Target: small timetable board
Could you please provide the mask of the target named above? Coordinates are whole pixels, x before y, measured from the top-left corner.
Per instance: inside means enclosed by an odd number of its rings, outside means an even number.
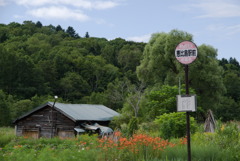
[[[177,111],[180,112],[194,112],[196,111],[197,103],[196,99],[196,95],[177,95]]]

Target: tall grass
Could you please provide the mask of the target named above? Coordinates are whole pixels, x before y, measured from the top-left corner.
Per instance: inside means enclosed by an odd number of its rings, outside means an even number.
[[[141,134],[139,133],[129,138],[124,137],[119,135],[120,140],[116,141],[107,139],[99,139],[95,136],[82,135],[76,138],[66,139],[53,138],[51,139],[41,138],[36,140],[14,136],[14,129],[10,128],[0,128],[0,160],[9,161],[15,160],[20,161],[30,160],[43,161],[47,160],[54,161],[111,161],[140,161],[186,161],[187,157],[186,138],[176,138],[169,141],[146,134]],[[228,124],[225,124],[218,129],[216,133],[207,133],[199,132],[192,135],[191,140],[192,161],[239,161],[240,137],[239,129],[232,123]]]
[[[0,148],[2,148],[6,145],[14,138],[15,138],[14,129],[9,127],[1,127],[0,130]]]

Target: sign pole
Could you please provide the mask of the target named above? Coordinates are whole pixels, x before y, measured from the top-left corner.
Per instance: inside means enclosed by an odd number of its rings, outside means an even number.
[[[187,110],[186,115],[186,121],[187,137],[187,145],[188,157],[188,161],[191,161],[191,146],[190,131],[190,114]],[[187,97],[189,94],[189,86],[188,73],[189,69],[188,71],[188,65],[185,65],[185,77],[186,93]]]
[[[179,112],[187,111],[186,112],[186,123],[187,143],[187,147],[188,157],[188,161],[191,161],[191,152],[190,125],[190,112],[192,112],[196,111],[196,96],[192,102],[191,97],[189,94],[189,83],[188,76],[189,68],[188,64],[191,64],[197,57],[197,47],[193,42],[189,41],[181,41],[176,47],[175,52],[175,56],[177,60],[181,63],[185,65],[185,80],[186,90],[186,94],[185,98],[181,96],[178,96],[177,103],[177,108]]]

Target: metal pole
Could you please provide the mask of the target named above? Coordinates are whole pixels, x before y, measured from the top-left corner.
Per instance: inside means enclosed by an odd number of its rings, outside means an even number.
[[[55,98],[51,111],[52,122],[51,127],[51,139],[54,135],[53,134],[53,112],[54,106],[56,102],[57,97],[55,95]]]
[[[179,95],[181,95],[181,81],[179,76]]]
[[[188,157],[188,161],[191,161],[191,146],[190,131],[190,113],[188,112],[186,112],[186,127],[187,131],[186,129],[187,135],[187,145]],[[189,68],[188,70],[188,65],[185,65],[185,77],[186,91],[186,95],[189,95],[189,85],[188,74]]]

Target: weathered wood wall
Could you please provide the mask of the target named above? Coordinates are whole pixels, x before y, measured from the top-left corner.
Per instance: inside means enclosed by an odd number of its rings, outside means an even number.
[[[20,120],[17,121],[16,126],[16,135],[19,136],[24,136],[36,138],[43,137],[50,138],[59,135],[59,137],[72,137],[74,136],[74,132],[75,122],[67,117],[63,115],[63,114],[49,106],[47,106],[43,108]]]

